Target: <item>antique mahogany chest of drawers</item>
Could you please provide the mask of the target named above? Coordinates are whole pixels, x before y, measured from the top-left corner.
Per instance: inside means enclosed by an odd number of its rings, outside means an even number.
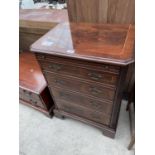
[[[20,103],[22,103],[34,108],[42,112],[48,116],[52,116],[53,114],[53,107],[54,109],[53,99],[52,99],[45,79],[42,73],[39,65],[36,59],[34,54],[29,52],[24,52],[20,54],[19,61],[20,66],[19,81],[19,85],[20,85],[19,89],[19,93]]]
[[[128,65],[134,62],[134,26],[130,25],[116,25],[104,24],[64,23],[58,25],[42,37],[31,46],[31,51],[35,52],[38,61],[46,78],[51,94],[53,97],[55,105],[54,114],[58,117],[70,117],[92,125],[102,130],[104,134],[110,137],[114,137],[115,135],[121,102],[122,96],[123,85],[127,71]]]

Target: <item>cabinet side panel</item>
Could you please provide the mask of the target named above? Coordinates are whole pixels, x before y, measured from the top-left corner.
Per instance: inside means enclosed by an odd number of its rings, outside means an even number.
[[[113,108],[111,117],[110,126],[111,128],[116,129],[119,115],[120,109],[122,98],[124,85],[126,76],[127,70],[128,67],[123,67],[121,68],[120,77],[117,88],[114,100]]]

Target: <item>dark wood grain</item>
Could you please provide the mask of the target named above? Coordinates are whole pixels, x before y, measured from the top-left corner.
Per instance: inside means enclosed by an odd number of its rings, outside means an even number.
[[[134,55],[133,51],[134,47],[134,26],[130,25],[118,25],[96,24],[86,24],[78,23],[80,24],[73,23],[69,24],[67,23],[63,23],[65,24],[60,24],[55,27],[54,29],[50,31],[32,45],[31,48],[32,51],[40,52],[44,51],[44,53],[52,54],[54,55],[65,56],[73,58],[79,58],[81,59],[94,61],[121,65],[125,65],[130,63],[134,61]],[[44,45],[47,44],[48,42],[48,45]]]
[[[64,23],[58,25],[37,41],[31,46],[31,50],[36,53],[36,56],[44,74],[54,100],[55,106],[54,112],[55,116],[62,118],[67,116],[95,126],[101,129],[105,135],[111,137],[115,136],[122,97],[122,93],[124,85],[128,65],[134,62],[134,26],[130,25],[116,25],[104,24]]]
[[[66,74],[71,76],[75,76],[81,78],[82,78],[93,81],[98,82],[102,82],[109,85],[114,86],[116,85],[118,78],[118,76],[114,74],[109,73],[105,73],[101,71],[91,70],[93,69],[80,68],[75,66],[69,67],[71,65],[66,65],[59,63],[44,61],[40,61],[40,63],[42,67],[43,70],[50,72],[55,72],[61,74]]]
[[[94,98],[85,94],[83,95],[79,92],[72,92],[71,90],[53,86],[49,89],[51,90],[53,95],[54,95],[56,101],[61,100],[61,101],[65,101],[76,105],[78,106],[79,104],[81,107],[85,107],[91,110],[93,109],[93,111],[101,112],[109,117],[111,115],[113,104],[113,102],[108,101],[104,100],[104,98],[102,99]]]
[[[74,91],[77,91],[91,96],[100,98],[102,99],[103,97],[108,100],[113,101],[115,93],[115,88],[110,88],[106,86],[105,87],[102,83],[100,84],[95,82],[91,82],[91,83],[86,80],[83,80],[72,77],[72,82],[70,79],[71,77],[69,76],[65,76],[65,74],[63,78],[62,76],[52,73],[44,72],[45,77],[46,76],[48,83],[48,85],[52,87],[53,86],[55,85],[56,86],[67,89]]]
[[[27,89],[28,90],[30,90],[35,93],[38,94],[44,90],[47,85],[46,81],[43,75],[40,67],[36,59],[34,54],[29,52],[24,52],[19,55],[19,82],[20,86]]]
[[[50,117],[53,113],[52,114],[52,110],[54,107],[53,101],[50,95],[49,89],[47,88],[47,84],[45,79],[43,75],[39,65],[36,59],[34,54],[29,52],[24,52],[20,54],[19,61],[20,68],[19,69],[19,94],[20,102],[21,102],[28,105],[28,106],[35,107],[36,110],[41,109],[38,111],[42,111],[44,113],[49,115]]]
[[[68,102],[60,101],[61,100],[57,101],[58,107],[60,110],[71,113],[72,114],[85,118],[89,120],[96,121],[94,122],[100,123],[106,125],[108,125],[110,121],[110,115],[109,118],[106,114],[105,116],[104,113],[97,112],[91,109],[91,110],[84,107],[82,107],[78,105],[73,104]]]
[[[90,69],[94,70],[99,71],[110,73],[112,73],[118,75],[120,70],[120,67],[115,65],[105,64],[98,63],[87,61],[75,59],[70,59],[70,61],[68,61],[68,58],[55,56],[53,55],[48,54],[36,53],[37,60],[41,62],[44,61],[53,62],[60,63],[66,65],[73,66],[77,65],[75,66],[82,68]]]
[[[111,128],[115,128],[116,129],[118,121],[119,113],[121,105],[122,98],[123,94],[123,90],[126,76],[127,72],[128,66],[124,66],[126,67],[122,67],[120,72],[119,81],[117,85],[117,90],[115,96],[115,98],[113,102],[113,108],[111,117],[111,121],[110,126]]]

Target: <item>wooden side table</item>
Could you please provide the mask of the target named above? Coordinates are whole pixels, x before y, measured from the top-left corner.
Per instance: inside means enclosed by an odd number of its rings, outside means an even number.
[[[20,67],[19,71],[19,98],[20,102],[36,109],[51,117],[53,114],[53,110],[54,106],[52,98],[48,89],[47,84],[44,77],[42,73],[39,65],[36,59],[34,54],[29,52],[24,52],[20,54],[19,63]]]

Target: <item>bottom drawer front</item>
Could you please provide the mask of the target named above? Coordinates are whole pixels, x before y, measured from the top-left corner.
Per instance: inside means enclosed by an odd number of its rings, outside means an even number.
[[[108,117],[105,115],[101,113],[90,110],[86,108],[81,107],[76,105],[71,104],[71,103],[58,100],[57,103],[59,109],[69,113],[74,114],[80,117],[88,119],[96,122],[99,123],[107,125],[109,125],[110,119],[110,117]]]
[[[52,88],[52,93],[57,101],[57,99],[58,99],[69,102],[73,104],[74,104],[78,105],[83,106],[90,109],[91,110],[93,110],[98,111],[110,116],[112,112],[112,102],[108,102],[104,101],[96,100],[88,97],[82,96],[79,94],[67,91],[63,89],[56,88]]]

